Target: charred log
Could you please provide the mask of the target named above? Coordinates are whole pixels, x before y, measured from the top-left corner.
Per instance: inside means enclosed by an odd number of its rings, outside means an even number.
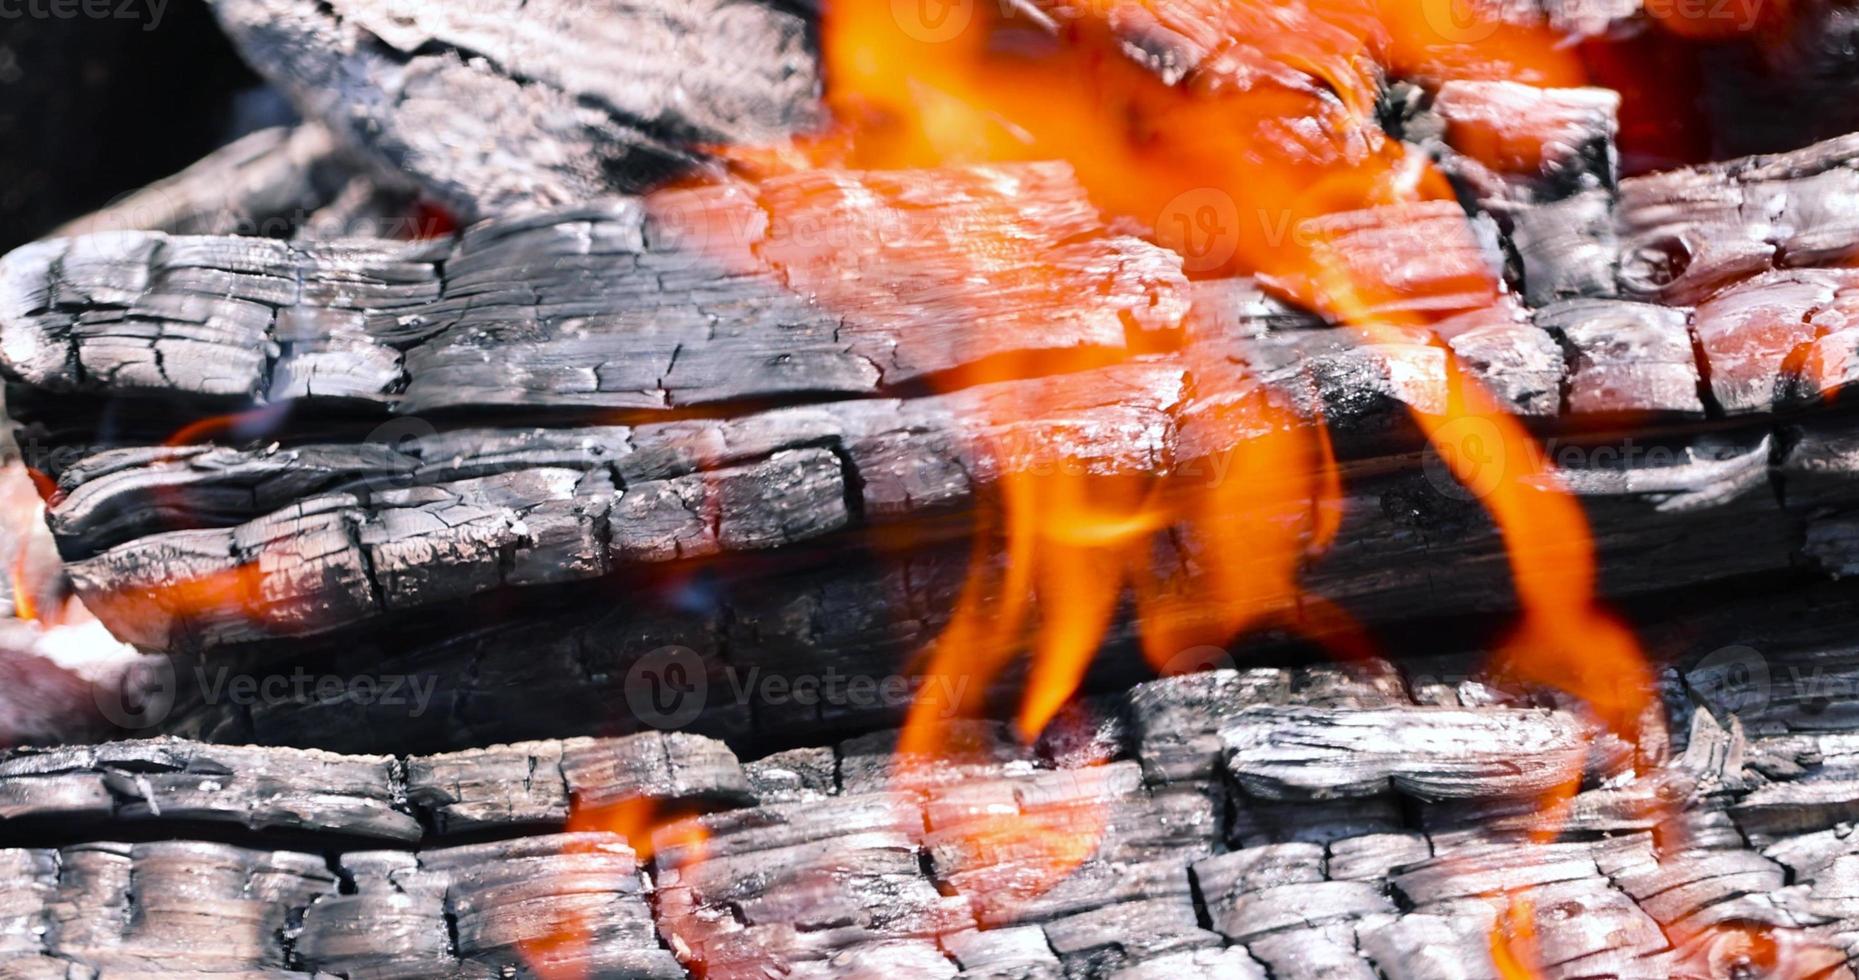
[[[528,208],[574,203],[617,190],[638,190],[701,163],[701,144],[767,142],[811,120],[817,80],[807,21],[791,9],[764,3],[687,3],[605,4],[596,12],[572,3],[460,4],[411,10],[374,0],[319,4],[301,0],[228,0],[214,4],[221,23],[256,69],[289,94],[307,118],[321,120],[395,172],[405,173],[466,220]]]
[[[281,238],[303,235],[311,237],[420,237],[411,212],[416,192],[409,187],[371,175],[323,126],[314,123],[260,130],[223,147],[183,171],[123,197],[100,210],[61,226],[50,237],[68,237],[118,231],[152,231],[185,235],[234,235]]]
[[[424,758],[347,758],[282,749],[224,749],[173,741],[16,755],[0,763],[0,791],[12,803],[0,828],[22,887],[6,911],[6,964],[13,972],[94,969],[329,971],[406,975],[501,970],[540,975],[565,963],[608,976],[838,975],[854,961],[923,976],[1110,976],[1295,974],[1322,966],[1399,979],[1488,970],[1496,949],[1525,949],[1548,975],[1709,976],[1760,944],[1771,976],[1817,975],[1846,968],[1841,936],[1859,916],[1845,892],[1853,756],[1844,730],[1756,735],[1733,716],[1726,726],[1676,685],[1671,693],[1685,748],[1668,758],[1635,761],[1582,719],[1467,675],[1446,707],[1416,707],[1420,677],[1374,668],[1224,671],[1143,684],[1073,720],[1095,731],[1087,753],[1057,733],[1030,747],[976,727],[967,753],[899,778],[884,738],[806,750],[741,764],[722,746],[684,735],[529,743]],[[1005,808],[1086,841],[1088,850],[1047,886],[1039,852],[979,847],[976,823]],[[1555,840],[1529,839],[1540,773],[1587,772],[1565,832]],[[37,820],[69,812],[47,784],[87,780],[116,801],[87,825]],[[562,834],[571,813],[657,813],[602,830]],[[302,850],[259,844],[275,812],[288,812]],[[157,826],[172,840],[107,843]],[[817,768],[807,789],[770,776]],[[195,886],[173,892],[163,883],[186,868]],[[1694,678],[1722,658],[1686,658]],[[294,798],[286,787],[315,784],[324,792]]]
[[[659,410],[800,394],[871,394],[969,366],[994,354],[1079,348],[1126,349],[1125,317],[1139,335],[1177,323],[1187,304],[1178,257],[1145,243],[1108,232],[1065,166],[1032,166],[886,174],[808,173],[750,188],[728,186],[589,205],[480,225],[454,244],[298,243],[125,234],[47,243],[12,253],[3,270],[8,375],[45,389],[244,400],[353,401],[406,414],[481,407]],[[965,251],[964,236],[997,237],[1025,261],[1018,269],[997,269],[976,289],[952,290],[951,276],[986,275]]]

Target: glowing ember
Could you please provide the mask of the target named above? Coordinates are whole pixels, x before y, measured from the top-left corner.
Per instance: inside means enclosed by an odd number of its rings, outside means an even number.
[[[1504,980],[1533,980],[1544,975],[1539,966],[1534,903],[1523,897],[1511,898],[1499,916],[1490,938],[1490,954],[1498,976]]]
[[[614,847],[612,835],[622,836],[640,863],[651,859],[656,843],[683,849],[699,860],[709,832],[684,809],[668,807],[652,799],[631,798],[603,806],[583,806],[577,801],[571,810],[566,832],[572,835],[563,852],[594,854]],[[590,945],[596,940],[593,920],[564,903],[542,934],[517,943],[527,965],[543,980],[581,980],[589,974],[585,966]]]
[[[1198,274],[1248,273],[1376,341],[1423,322],[1425,309],[1452,312],[1495,300],[1502,288],[1481,269],[1427,288],[1441,291],[1436,303],[1400,279],[1400,255],[1362,262],[1342,242],[1358,230],[1346,213],[1389,203],[1446,200],[1450,189],[1435,169],[1381,134],[1372,115],[1375,65],[1419,78],[1503,78],[1564,85],[1583,80],[1576,56],[1543,31],[1493,22],[1440,24],[1441,12],[1425,5],[1112,2],[1104,6],[1039,5],[1046,22],[979,11],[965,29],[935,31],[901,21],[886,4],[833,4],[823,18],[829,99],[839,126],[794,152],[756,158],[883,168],[1053,158],[1067,160],[1104,210],[1144,222]],[[966,672],[986,686],[1023,649],[1034,659],[1018,723],[1024,736],[1037,733],[1074,691],[1127,589],[1134,588],[1153,660],[1199,642],[1224,642],[1287,607],[1300,563],[1334,534],[1335,475],[1327,444],[1264,397],[1235,394],[1223,408],[1243,475],[1200,494],[1177,494],[1156,474],[1034,476],[1003,467],[996,513],[982,533],[1005,542],[1003,561],[980,561],[927,665],[932,672]],[[1646,706],[1645,670],[1631,635],[1595,608],[1593,551],[1582,512],[1559,486],[1533,439],[1468,378],[1454,377],[1445,411],[1416,418],[1458,478],[1479,489],[1509,548],[1524,622],[1502,663],[1519,680],[1562,686],[1589,703],[1612,729],[1633,736]],[[1151,29],[1187,38],[1199,59],[1176,85],[1125,56],[1117,41]],[[1208,541],[1214,559],[1193,578],[1163,579],[1153,569],[1156,531],[1184,524]],[[910,714],[905,749],[934,752],[949,707],[925,702]],[[1301,605],[1349,650],[1365,646],[1341,609],[1307,596]],[[968,384],[1067,367],[1046,357],[1037,364],[992,361],[959,379]],[[1484,434],[1492,460],[1477,459],[1459,443],[1468,428]],[[997,241],[964,242],[979,262],[999,250]],[[1443,245],[1417,238],[1403,246],[1423,252]],[[1487,461],[1502,478],[1481,484]]]

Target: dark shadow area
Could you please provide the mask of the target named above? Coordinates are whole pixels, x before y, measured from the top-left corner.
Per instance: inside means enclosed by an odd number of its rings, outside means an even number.
[[[24,0],[0,9],[0,252],[16,247],[127,192],[184,167],[241,132],[274,121],[281,105],[240,60],[202,0]]]

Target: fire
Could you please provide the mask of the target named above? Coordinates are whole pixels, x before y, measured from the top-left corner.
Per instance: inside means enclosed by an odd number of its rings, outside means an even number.
[[[108,594],[87,595],[88,601],[110,622],[138,643],[160,643],[169,637],[175,623],[198,619],[225,619],[233,617],[260,624],[274,617],[273,607],[264,593],[265,572],[258,563],[248,561],[193,575],[164,575],[140,588]]]
[[[709,836],[699,821],[686,819],[694,814],[681,808],[667,806],[656,800],[645,798],[627,798],[611,805],[573,807],[566,830],[570,833],[600,832],[620,835],[627,840],[640,861],[650,861],[659,843],[684,849],[701,848]]]
[[[1136,601],[1145,654],[1158,672],[1168,673],[1181,650],[1222,645],[1249,630],[1273,624],[1301,631],[1343,658],[1356,659],[1372,654],[1372,644],[1345,610],[1301,589],[1296,580],[1304,560],[1323,551],[1340,528],[1341,479],[1326,433],[1278,403],[1269,389],[1255,388],[1222,402],[1214,412],[1215,424],[1224,431],[1253,433],[1227,451],[1221,478],[1177,493],[1176,522],[1198,530],[1206,561],[1193,571],[1160,579],[1137,577]]]
[[[1538,953],[1534,903],[1525,897],[1512,897],[1499,915],[1490,937],[1490,954],[1498,976],[1504,980],[1531,980],[1543,976]]]
[[[668,806],[654,799],[634,797],[603,805],[583,805],[578,799],[571,808],[565,832],[569,834],[616,834],[623,838],[641,864],[651,859],[657,843],[693,852],[700,861],[709,834],[700,821],[693,819],[686,808]],[[580,965],[585,951],[594,938],[594,924],[571,910],[552,921],[541,935],[521,940],[517,946],[529,969],[544,980],[580,980],[588,974]],[[595,853],[608,845],[601,837],[587,836],[568,839],[563,853]]]
[[[1114,0],[1106,4],[1037,3],[1031,17],[960,7],[961,26],[912,20],[890,4],[831,4],[822,19],[828,95],[838,126],[780,160],[886,168],[1057,158],[1067,161],[1104,211],[1144,223],[1199,275],[1246,272],[1374,341],[1424,321],[1385,315],[1402,288],[1350,264],[1332,240],[1338,224],[1320,219],[1380,204],[1448,199],[1451,190],[1436,169],[1381,134],[1372,111],[1378,71],[1419,78],[1478,77],[1570,85],[1584,80],[1577,55],[1541,29],[1452,19],[1439,5],[1320,0],[1296,4]],[[1127,590],[1151,622],[1144,638],[1154,660],[1197,641],[1217,642],[1299,607],[1351,650],[1366,645],[1343,611],[1296,588],[1296,569],[1332,536],[1337,485],[1327,444],[1261,395],[1224,404],[1243,477],[1186,495],[1157,474],[1033,475],[1002,466],[997,511],[983,531],[1004,543],[999,561],[979,545],[974,573],[927,665],[932,672],[966,671],[984,687],[1024,649],[1033,664],[1018,720],[1022,735],[1034,736],[1072,694]],[[1523,622],[1502,663],[1519,679],[1573,689],[1611,728],[1632,735],[1646,706],[1645,668],[1630,634],[1595,606],[1593,552],[1581,508],[1559,486],[1534,439],[1463,375],[1454,378],[1445,412],[1416,417],[1460,480],[1475,484],[1481,464],[1453,441],[1468,425],[1488,433],[1502,477],[1482,497],[1509,547]],[[1204,57],[1173,84],[1125,55],[1117,40],[1133,30],[1173,31]],[[1153,569],[1156,532],[1183,524],[1205,536],[1207,560],[1195,576],[1159,577]],[[932,750],[949,707],[924,701],[907,720],[906,748]],[[1002,380],[1034,367],[1007,359],[964,374],[961,383]],[[1490,280],[1464,288],[1495,301],[1501,288]],[[986,258],[998,243],[972,240],[966,247]],[[1042,405],[1028,403],[1023,417],[1039,418]],[[1199,201],[1217,203],[1211,223]]]
[[[830,131],[786,147],[724,152],[750,174],[826,165],[881,169],[1060,159],[1070,164],[1102,212],[1143,226],[1196,276],[1245,274],[1371,341],[1408,338],[1432,316],[1498,300],[1503,287],[1480,267],[1450,285],[1451,296],[1411,296],[1393,255],[1384,266],[1353,261],[1339,242],[1354,212],[1381,205],[1452,200],[1451,188],[1432,163],[1383,134],[1374,112],[1382,72],[1414,79],[1483,78],[1566,86],[1585,82],[1579,52],[1540,27],[1510,25],[1444,2],[1205,0],[1039,0],[1018,5],[959,4],[937,8],[849,1],[825,5],[822,33]],[[1016,722],[1023,738],[1035,737],[1075,693],[1121,604],[1134,603],[1150,660],[1165,668],[1171,653],[1275,623],[1301,629],[1346,655],[1368,652],[1371,644],[1342,608],[1299,588],[1298,570],[1336,535],[1340,476],[1322,427],[1282,406],[1263,385],[1223,392],[1198,376],[1196,395],[1226,434],[1235,473],[1209,487],[1166,472],[1091,473],[1084,465],[1037,470],[1015,465],[1013,446],[980,447],[997,464],[993,503],[981,516],[971,573],[944,633],[927,653],[927,672],[965,675],[982,691],[1024,653],[1032,660]],[[1539,445],[1436,344],[1451,371],[1442,411],[1416,413],[1415,421],[1461,482],[1476,490],[1507,545],[1522,621],[1499,661],[1510,677],[1574,693],[1613,731],[1636,738],[1650,703],[1649,673],[1632,635],[1596,603],[1594,550],[1583,510],[1559,484]],[[975,708],[925,696],[909,712],[899,749],[904,759],[951,752],[950,717]],[[1085,367],[1053,352],[985,359],[953,380],[964,385]],[[1044,842],[1055,874],[1084,860],[1025,819],[976,831],[978,847]],[[1190,574],[1158,571],[1158,539],[1177,528],[1199,543]],[[1140,65],[1122,42],[1154,35],[1190,52],[1190,65]],[[980,268],[1012,250],[982,234],[958,243]],[[1031,394],[1017,408],[1022,419],[1041,419],[1047,407]],[[833,283],[795,283],[831,303]],[[1404,246],[1420,251],[1453,244],[1415,239]],[[1573,793],[1581,774],[1573,772],[1559,798]]]
[[[28,568],[29,557],[26,547],[21,547],[10,568],[10,583],[14,604],[14,616],[19,619],[38,622],[41,618],[37,596],[37,583],[32,580]]]
[[[67,584],[59,573],[56,550],[45,527],[46,502],[56,496],[56,485],[48,475],[14,461],[0,466],[0,545],[12,550],[7,568],[14,618],[38,624],[46,632],[87,621],[87,611],[69,595]]]

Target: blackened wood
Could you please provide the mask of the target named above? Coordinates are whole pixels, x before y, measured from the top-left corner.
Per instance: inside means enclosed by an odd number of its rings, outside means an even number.
[[[422,474],[418,455],[327,447],[251,454],[186,449],[174,461],[115,471],[101,460],[86,472],[97,482],[76,484],[55,518],[80,594],[122,636],[150,649],[223,647],[270,638],[315,636],[375,618],[405,619],[467,597],[516,588],[563,592],[575,583],[711,555],[745,560],[764,550],[810,564],[809,551],[852,534],[963,513],[995,477],[987,465],[949,467],[966,456],[956,447],[937,469],[915,452],[898,453],[897,440],[934,434],[903,420],[947,418],[941,412],[990,390],[934,398],[896,422],[895,404],[846,403],[885,410],[886,428],[861,432],[838,411],[814,410],[810,425],[792,424],[788,410],[717,429],[723,447],[733,432],[787,433],[801,444],[733,442],[749,458],[691,468],[692,460],[641,451],[651,442],[567,445],[551,457],[546,440],[518,442],[542,455],[507,454],[481,432],[469,436],[489,449],[482,464],[435,452],[441,468]],[[1770,451],[1766,436],[1747,433],[1643,446],[1567,447],[1564,480],[1588,506],[1603,553],[1628,555],[1685,527],[1723,529],[1748,543],[1733,562],[1706,544],[1669,550],[1658,575],[1638,582],[1631,564],[1611,570],[1622,593],[1787,566],[1801,545],[1794,517],[1769,495]],[[1447,582],[1461,608],[1503,608],[1505,552],[1493,529],[1441,467],[1383,473],[1372,459],[1345,469],[1356,474],[1338,504],[1347,538],[1306,572],[1305,586],[1343,600],[1375,622],[1438,611]],[[1067,439],[1043,450],[1070,449],[1072,462],[1124,473],[1170,467],[1169,372],[1109,368],[1106,378],[1133,382],[1105,388],[1083,374],[1077,413],[1046,426],[959,428],[948,442],[978,453],[965,437]],[[1218,479],[1233,434],[1210,430],[1183,481]],[[932,609],[937,601],[919,593],[905,606],[879,606],[873,615]],[[674,467],[668,476],[630,470],[632,457]],[[1415,559],[1448,551],[1462,557],[1448,567]],[[1114,395],[1155,400],[1104,405]],[[193,523],[192,529],[160,530],[161,522]],[[1184,531],[1190,553],[1201,528]],[[982,420],[986,410],[950,413]],[[271,492],[299,495],[267,502]]]
[[[477,600],[369,617],[364,630],[217,647],[210,662],[177,670],[182,693],[168,725],[204,737],[361,748],[432,747],[573,734],[641,723],[628,693],[640,687],[661,651],[682,650],[683,666],[704,684],[688,698],[692,724],[711,734],[782,739],[896,719],[915,690],[905,666],[939,635],[975,557],[964,533],[902,553],[846,549],[844,536],[762,555],[742,550],[711,566],[666,565],[642,578],[626,574],[583,585],[482,593]],[[1653,596],[1820,561],[1843,568],[1832,546],[1845,522],[1845,478],[1835,471],[1816,495],[1776,500],[1773,450],[1767,436],[1682,443],[1566,445],[1559,450],[1565,478],[1595,519],[1604,590],[1611,596]],[[1367,623],[1390,626],[1422,617],[1511,610],[1506,551],[1474,501],[1424,473],[1375,474],[1373,461],[1346,479],[1338,544],[1304,571],[1304,588],[1332,598]],[[397,698],[359,698],[316,694],[234,703],[211,692],[237,679],[360,676],[404,685]],[[1277,595],[1287,623],[1300,623],[1297,595]],[[821,691],[816,701],[785,696],[796,680]],[[1134,659],[1106,654],[1105,670],[1128,672]],[[225,612],[224,619],[255,631],[268,623]],[[1110,638],[1113,651],[1140,624],[1128,623]],[[763,681],[782,683],[779,702],[767,698]],[[664,711],[680,713],[686,700],[675,696]],[[1191,549],[1197,535],[1185,530],[1177,540]],[[553,705],[547,713],[531,709],[537,698]]]
[[[46,243],[15,252],[0,264],[0,361],[8,376],[48,390],[122,394],[162,392],[219,399],[233,408],[250,401],[356,401],[405,414],[476,407],[652,410],[801,394],[864,394],[924,380],[999,355],[1095,348],[1121,350],[1143,333],[1177,328],[1187,308],[1179,258],[1144,242],[1108,233],[1066,166],[1041,165],[880,174],[816,172],[772,180],[756,188],[725,185],[640,199],[616,199],[477,226],[455,244],[309,243],[118,234]],[[1015,257],[977,257],[971,242],[995,240]]]
[[[316,237],[411,237],[418,230],[411,209],[414,191],[369,174],[323,125],[309,123],[261,130],[228,144],[181,172],[122,197],[102,209],[62,225],[48,236],[61,238],[114,231],[153,231],[187,235],[240,235],[281,238],[308,231]],[[346,195],[363,199],[392,198],[400,212],[398,224],[385,217],[368,224],[355,214],[338,223],[326,211]]]
[[[677,821],[675,811],[624,832],[555,833],[568,812],[558,796],[541,811],[503,805],[557,779],[552,763],[597,749],[604,759],[716,759],[729,772],[736,758],[719,746],[655,739],[503,746],[436,759],[396,759],[393,771],[443,773],[455,817],[476,805],[476,818],[365,848],[333,822],[305,820],[298,831],[329,842],[326,855],[193,839],[111,844],[114,817],[58,850],[30,845],[34,824],[0,822],[14,848],[0,852],[16,886],[0,915],[0,952],[13,973],[64,969],[341,971],[396,976],[565,968],[632,976],[831,976],[868,962],[912,976],[1152,977],[1174,970],[1245,978],[1305,971],[1397,978],[1495,974],[1494,941],[1552,976],[1716,976],[1759,944],[1783,976],[1844,969],[1842,934],[1859,920],[1846,815],[1815,803],[1859,767],[1849,731],[1814,736],[1814,762],[1789,774],[1761,760],[1806,755],[1803,734],[1752,736],[1677,692],[1673,722],[1690,721],[1690,749],[1668,761],[1597,765],[1563,740],[1595,731],[1563,710],[1498,706],[1416,709],[1399,674],[1372,666],[1221,671],[1143,684],[1112,699],[1135,723],[1107,747],[1112,759],[1068,768],[980,734],[961,766],[945,759],[929,781],[845,766],[879,741],[819,747],[841,760],[805,802],[713,794],[716,779],[642,776],[630,762],[580,771],[596,796],[693,803],[714,812]],[[1301,768],[1294,799],[1263,781],[1257,755],[1214,750],[1184,770],[1166,759],[1201,736],[1243,747],[1267,714],[1280,745],[1325,746],[1344,728],[1378,751],[1400,743],[1424,717],[1430,735],[1415,753],[1377,753],[1410,774],[1439,762],[1454,772],[1449,782],[1365,780],[1347,752]],[[1537,768],[1585,774],[1577,800],[1647,789],[1664,801],[1657,845],[1637,813],[1594,811],[1559,834],[1478,815],[1514,803],[1533,813],[1536,784],[1516,777]],[[290,751],[247,749],[225,778],[237,784],[252,765],[287,773],[314,761],[330,795],[355,791],[344,770]],[[1050,831],[1008,848],[990,842],[1003,812]],[[1525,735],[1499,757],[1476,750],[1492,731],[1533,732],[1560,731],[1544,745]],[[1052,873],[1040,864],[1058,839],[1089,844]],[[407,799],[424,813],[437,801],[420,790]],[[1469,808],[1456,823],[1437,807]],[[456,832],[490,839],[450,845]]]
[[[404,172],[466,219],[585,200],[615,190],[638,190],[699,162],[703,144],[765,143],[810,121],[818,78],[804,17],[772,3],[604,3],[595,9],[570,3],[472,3],[409,11],[393,3],[358,0],[323,5],[303,0],[225,0],[214,5],[221,22],[253,66],[291,96],[305,116],[326,123],[395,172]]]

